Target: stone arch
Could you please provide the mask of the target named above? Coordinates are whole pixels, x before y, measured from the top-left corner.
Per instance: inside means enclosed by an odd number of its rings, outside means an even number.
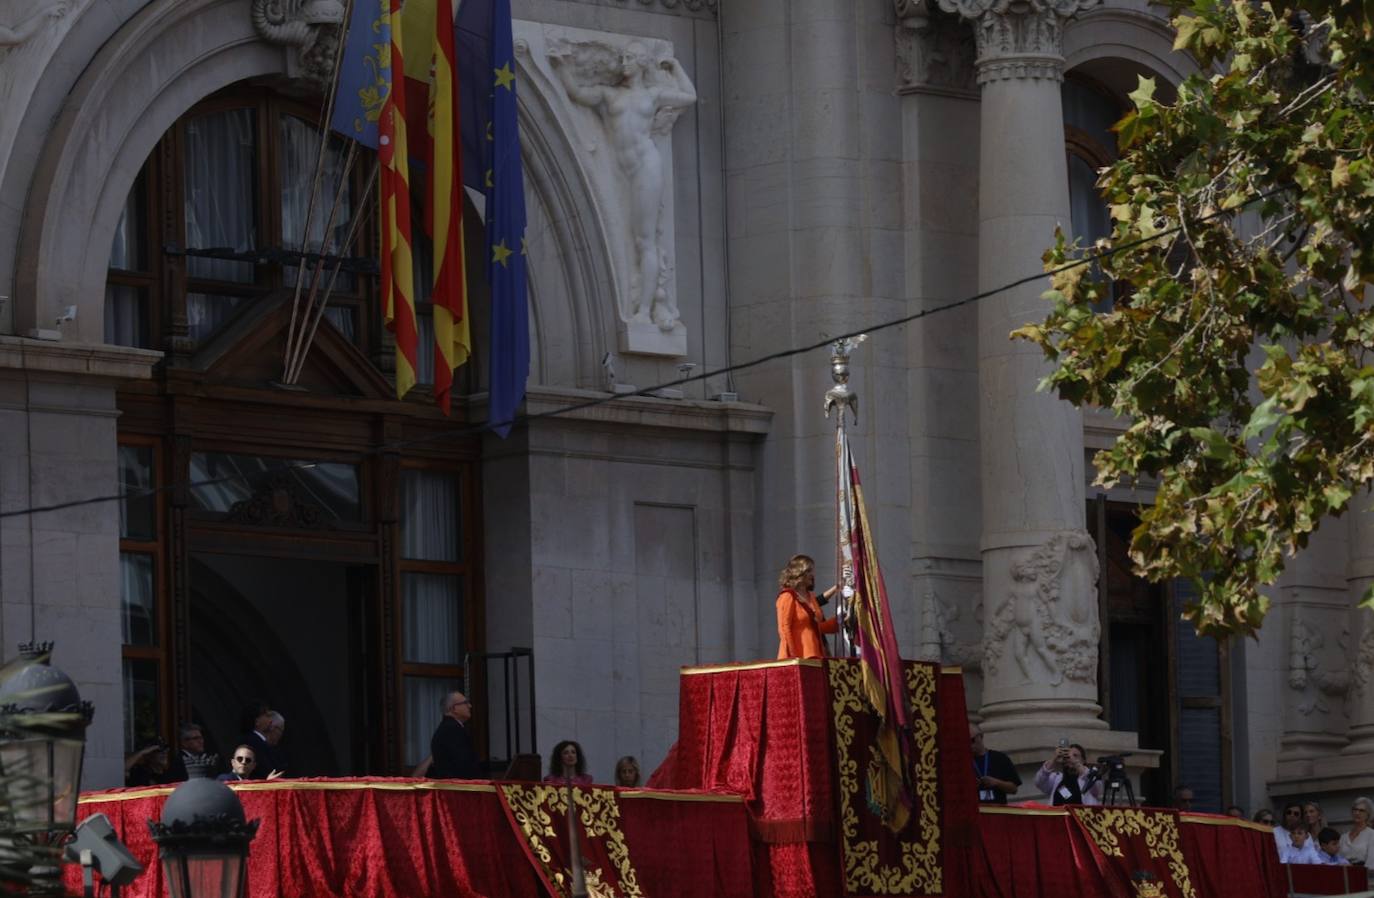
[[[1198,69],[1192,58],[1173,49],[1174,31],[1165,18],[1143,10],[1120,5],[1110,5],[1091,9],[1070,20],[1064,31],[1065,71],[1086,75],[1124,99],[1127,93],[1135,89],[1138,74],[1156,78],[1162,94],[1172,93],[1172,88]]]
[[[531,311],[534,324],[531,382],[598,389],[603,383],[600,364],[616,326],[614,266],[609,249],[609,239],[597,214],[591,188],[577,162],[572,140],[557,118],[552,104],[558,100],[545,92],[542,79],[532,77],[525,55],[517,51],[520,121],[527,198],[530,290],[536,301]]]
[[[126,197],[145,160],[168,129],[199,100],[224,87],[254,77],[288,75],[288,56],[294,49],[270,45],[257,36],[243,0],[155,0],[133,16],[105,42],[68,95],[39,158],[23,213],[15,275],[16,331],[50,325],[59,309],[76,305],[75,340],[103,343],[104,290],[109,249]],[[613,310],[603,298],[614,295],[608,243],[594,214],[589,186],[576,174],[572,146],[533,78],[521,78],[520,112],[530,236],[530,289],[532,333],[532,382],[585,387],[600,385],[600,362],[614,329]]]
[[[109,249],[127,194],[146,158],[173,123],[197,101],[222,87],[251,77],[286,74],[286,50],[260,41],[241,0],[154,0],[128,21],[102,46],[74,87],[50,133],[34,176],[22,222],[16,273],[16,325],[19,332],[54,320],[56,309],[77,306],[76,338],[83,342],[103,343],[103,299]]]

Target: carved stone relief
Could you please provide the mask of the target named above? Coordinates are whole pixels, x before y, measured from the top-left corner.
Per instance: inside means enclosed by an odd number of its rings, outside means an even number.
[[[671,130],[682,113],[697,102],[695,89],[666,41],[522,22],[516,25],[516,51],[529,71],[542,81],[545,93],[555,100],[555,113],[565,126],[597,205],[591,212],[600,217],[616,267],[616,306],[622,352],[675,356],[686,354],[686,332],[677,303],[673,219]]]
[[[1014,659],[1025,682],[1046,682],[1059,686],[1065,679],[1084,684],[1095,683],[1100,632],[1096,611],[1097,558],[1094,542],[1086,531],[1062,531],[1040,546],[1025,553],[1010,564],[1011,591],[996,608],[985,629],[983,670],[996,676],[1008,657]]]
[[[36,34],[49,22],[60,18],[66,14],[71,4],[70,0],[49,0],[45,2],[40,1],[27,4],[15,4],[13,8],[25,10],[15,14],[15,18],[8,22],[0,21],[0,49],[17,47],[25,43]]]
[[[720,0],[636,0],[640,6],[660,6],[667,10],[672,11],[686,10],[692,12],[706,11],[715,14],[718,10]],[[616,0],[622,4],[629,5],[629,0]]]
[[[273,44],[296,47],[297,51],[288,68],[288,74],[326,86],[330,83],[346,10],[340,0],[253,0],[251,12],[254,29],[263,40]]]
[[[924,594],[923,630],[920,641],[925,659],[948,665],[960,666],[967,671],[981,671],[983,664],[983,646],[981,637],[983,618],[983,605],[981,594],[974,593],[970,614],[965,616],[965,605],[947,602],[933,589],[928,589]]]
[[[1327,714],[1332,710],[1326,699],[1344,697],[1351,688],[1351,673],[1345,662],[1345,645],[1348,641],[1348,631],[1343,633],[1338,645],[1331,650],[1341,658],[1331,665],[1329,657],[1324,657],[1325,638],[1321,631],[1295,618],[1290,632],[1288,685],[1301,694],[1294,710],[1307,717],[1315,713]]]
[[[956,17],[935,11],[930,14],[900,19],[894,33],[896,46],[897,88],[899,93],[932,93],[977,98],[975,73],[975,43],[972,29]]]
[[[1353,699],[1362,700],[1368,695],[1374,695],[1374,620],[1370,620],[1370,614],[1365,611],[1362,631],[1351,669],[1351,689],[1350,694]]]

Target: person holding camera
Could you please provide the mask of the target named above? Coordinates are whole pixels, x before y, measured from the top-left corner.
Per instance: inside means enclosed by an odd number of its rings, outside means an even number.
[[[838,591],[837,585],[827,589],[818,600],[812,591],[815,584],[815,562],[808,556],[799,554],[792,557],[779,575],[779,594],[776,600],[777,623],[779,639],[778,659],[821,658],[826,654],[823,634],[836,633],[839,622],[834,618],[826,619],[821,606]]]
[[[170,748],[167,742],[159,738],[137,751],[125,757],[125,785],[129,787],[139,787],[170,784],[178,781],[170,768],[169,758]]]
[[[1051,796],[1053,806],[1070,804],[1101,805],[1104,787],[1103,782],[1086,763],[1086,752],[1081,745],[1069,743],[1067,739],[1061,739],[1055,753],[1043,763],[1036,773],[1034,780],[1036,787]]]

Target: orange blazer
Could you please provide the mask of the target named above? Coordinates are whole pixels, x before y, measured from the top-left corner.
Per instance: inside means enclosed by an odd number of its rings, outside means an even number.
[[[785,588],[776,599],[777,621],[779,640],[778,659],[807,658],[823,658],[826,653],[822,634],[835,633],[838,628],[838,620],[826,618],[814,595],[801,593]]]

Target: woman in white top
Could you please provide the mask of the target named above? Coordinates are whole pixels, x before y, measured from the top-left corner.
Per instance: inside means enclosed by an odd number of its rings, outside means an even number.
[[[1362,864],[1374,870],[1374,828],[1371,828],[1371,818],[1374,818],[1374,803],[1367,797],[1355,798],[1351,811],[1352,815],[1352,826],[1350,831],[1340,837],[1340,853],[1353,864]]]
[[[1085,762],[1085,751],[1081,745],[1074,744],[1060,747],[1037,771],[1034,778],[1035,786],[1049,796],[1055,806],[1067,804],[1101,805],[1104,788],[1102,780],[1093,773]]]

